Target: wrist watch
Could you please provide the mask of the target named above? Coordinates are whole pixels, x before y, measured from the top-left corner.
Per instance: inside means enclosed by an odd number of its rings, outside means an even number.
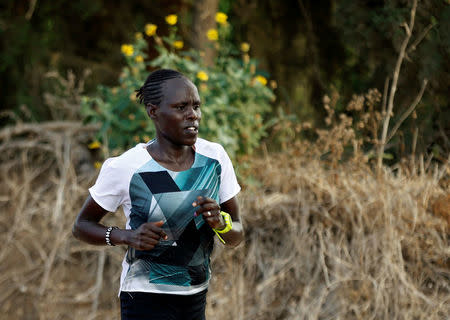
[[[220,213],[222,216],[226,225],[223,229],[217,229],[213,228],[213,230],[216,234],[222,243],[226,243],[220,235],[228,232],[232,229],[232,221],[231,217],[228,213],[221,211]]]

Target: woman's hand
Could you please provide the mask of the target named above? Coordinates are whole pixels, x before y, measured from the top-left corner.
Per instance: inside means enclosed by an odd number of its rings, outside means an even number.
[[[133,230],[126,230],[127,232],[126,243],[130,246],[138,250],[151,250],[158,244],[161,239],[166,240],[167,236],[161,228],[165,221],[159,221],[157,222],[150,222],[140,225],[137,229]]]
[[[205,221],[211,228],[216,229],[224,229],[226,226],[225,222],[220,212],[221,210],[219,204],[214,200],[208,197],[199,196],[196,202],[192,203],[193,207],[198,207],[195,213],[195,217],[196,216],[202,215]]]

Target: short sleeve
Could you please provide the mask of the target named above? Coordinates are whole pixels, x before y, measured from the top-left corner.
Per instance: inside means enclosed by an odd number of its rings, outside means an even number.
[[[227,201],[235,196],[240,192],[241,188],[238,183],[232,163],[228,155],[221,145],[220,147],[221,149],[220,161],[221,167],[221,183],[219,191],[219,201],[221,204]]]
[[[122,170],[114,166],[114,158],[108,158],[103,164],[98,177],[94,185],[89,190],[91,197],[104,209],[111,212],[115,212],[120,205],[122,204],[125,197],[125,189],[124,183],[126,180],[123,176]]]

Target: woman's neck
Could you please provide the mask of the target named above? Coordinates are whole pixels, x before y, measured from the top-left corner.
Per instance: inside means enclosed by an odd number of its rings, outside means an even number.
[[[166,168],[170,170],[177,171],[181,171],[189,169],[192,165],[195,159],[195,152],[191,146],[177,146],[163,139],[156,138],[154,142],[153,142],[147,146],[147,150],[154,160],[161,164]]]

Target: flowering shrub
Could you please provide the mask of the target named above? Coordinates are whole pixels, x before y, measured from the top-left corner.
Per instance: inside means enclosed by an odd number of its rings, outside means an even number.
[[[264,120],[270,110],[270,101],[274,99],[274,94],[267,85],[268,81],[264,73],[257,72],[256,61],[249,56],[250,45],[246,42],[240,45],[241,51],[228,40],[231,30],[226,14],[220,12],[216,14],[217,29],[206,30],[205,34],[216,50],[215,64],[207,67],[203,62],[203,53],[193,50],[180,51],[184,48],[184,43],[177,33],[178,16],[172,14],[166,17],[166,22],[169,26],[169,36],[161,36],[157,34],[158,27],[154,24],[147,24],[144,29],[144,33],[137,33],[133,44],[122,44],[121,49],[126,62],[119,79],[120,86],[115,87],[99,86],[96,95],[83,98],[82,112],[88,121],[101,122],[102,126],[97,138],[117,152],[138,142],[148,140],[154,136],[154,128],[146,113],[144,106],[137,103],[135,92],[144,82],[151,68],[171,68],[182,72],[197,85],[202,102],[202,123],[200,127],[200,136],[221,143],[233,157],[239,154],[250,154],[265,135],[268,125]],[[159,54],[155,59],[149,60],[146,53],[147,43],[145,37],[154,37],[156,48]]]

